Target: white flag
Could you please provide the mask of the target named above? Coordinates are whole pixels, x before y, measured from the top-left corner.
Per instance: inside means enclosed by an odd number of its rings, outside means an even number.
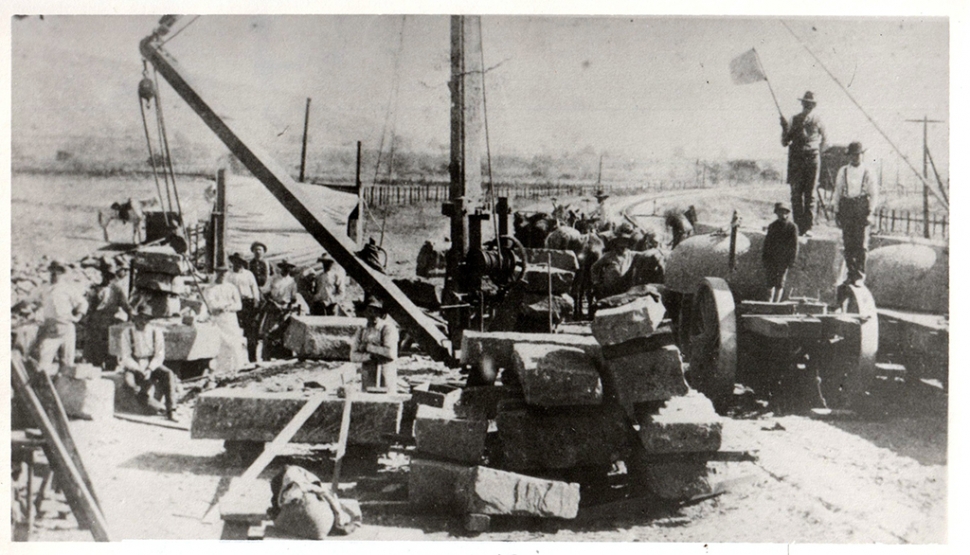
[[[746,84],[762,81],[766,81],[767,77],[762,70],[758,58],[756,51],[752,49],[733,59],[730,63],[730,71],[733,83],[737,85]]]

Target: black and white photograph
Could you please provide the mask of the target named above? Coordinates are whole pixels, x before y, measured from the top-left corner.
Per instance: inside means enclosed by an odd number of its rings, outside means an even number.
[[[962,534],[950,464],[962,426],[949,402],[951,374],[959,380],[959,351],[950,354],[951,149],[961,167],[959,136],[967,4],[931,1],[903,12],[850,1],[850,11],[749,11],[686,3],[682,13],[644,13],[645,6],[572,4],[559,14],[542,5],[364,3],[345,14],[300,4],[90,3],[75,11],[63,3],[18,1],[6,12],[10,120],[2,187],[7,198],[10,328],[10,476],[11,552],[32,543],[163,540],[541,542],[544,552],[576,541],[671,544],[775,544],[917,545],[946,552]]]

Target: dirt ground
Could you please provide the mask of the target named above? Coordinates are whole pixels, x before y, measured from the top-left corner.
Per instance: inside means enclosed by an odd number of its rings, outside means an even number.
[[[886,382],[878,393],[882,413],[851,420],[817,420],[804,414],[778,415],[755,404],[753,410],[740,411],[725,423],[725,448],[756,452],[757,461],[715,463],[725,479],[746,478],[718,497],[687,506],[636,505],[598,519],[593,512],[574,522],[496,519],[490,532],[477,536],[476,540],[840,543],[939,543],[947,541],[948,465],[947,397],[941,390]],[[72,422],[72,430],[99,496],[115,539],[215,539],[221,536],[221,520],[202,520],[211,503],[245,467],[226,458],[221,441],[190,439],[188,432],[104,417],[92,422]],[[119,181],[95,199],[79,194],[86,185],[59,180],[55,196],[41,187],[41,177],[14,178],[12,250],[14,257],[84,255],[103,244],[95,213],[105,199],[120,200],[126,183]],[[398,503],[364,504],[365,526],[349,539],[398,539],[453,540],[466,537],[457,518],[408,514]],[[446,226],[437,206],[398,209],[388,215],[386,244],[392,275],[411,275],[416,252],[425,238],[440,239]],[[730,208],[740,206],[747,224],[770,219],[770,203],[785,197],[783,185],[756,194],[710,193],[693,198],[704,220],[730,221]],[[347,495],[364,499],[406,500],[406,454],[386,458],[387,467],[376,479],[348,471]],[[90,541],[90,533],[77,530],[71,516],[64,520],[41,518],[32,539],[46,541]],[[283,457],[262,474],[265,480],[288,459]],[[649,214],[653,206],[638,207]]]

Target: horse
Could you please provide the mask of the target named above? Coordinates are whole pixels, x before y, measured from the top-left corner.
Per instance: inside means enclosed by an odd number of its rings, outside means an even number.
[[[677,209],[669,209],[664,214],[665,226],[671,231],[672,239],[670,246],[671,250],[685,239],[694,234],[694,225],[697,219],[696,211],[692,205],[688,210],[681,212]]]
[[[111,205],[107,214],[101,210],[98,211],[98,222],[103,231],[105,241],[110,242],[108,231],[109,224],[114,221],[120,221],[125,224],[132,224],[132,243],[139,244],[142,240],[142,226],[145,218],[143,209],[158,205],[158,200],[153,198],[147,200],[135,201],[130,198],[124,203],[115,202]]]
[[[517,240],[519,240],[525,248],[543,248],[545,244],[545,240],[548,235],[559,226],[558,220],[548,213],[540,212],[529,215],[519,212],[514,213],[513,228],[513,234]]]

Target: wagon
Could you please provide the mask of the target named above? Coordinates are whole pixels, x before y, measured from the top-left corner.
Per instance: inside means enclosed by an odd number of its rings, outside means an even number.
[[[665,300],[674,320],[679,344],[689,365],[688,378],[692,386],[711,398],[720,410],[726,409],[738,383],[785,406],[814,406],[833,409],[853,408],[864,398],[875,376],[878,341],[878,316],[872,294],[863,286],[843,285],[808,296],[794,296],[785,302],[771,303],[758,300],[766,296],[760,258],[762,235],[758,230],[737,234],[732,257],[727,234],[692,237],[676,248],[668,261],[667,292]],[[791,280],[806,290],[805,283],[835,283],[841,256],[830,240],[812,238],[803,250]]]

